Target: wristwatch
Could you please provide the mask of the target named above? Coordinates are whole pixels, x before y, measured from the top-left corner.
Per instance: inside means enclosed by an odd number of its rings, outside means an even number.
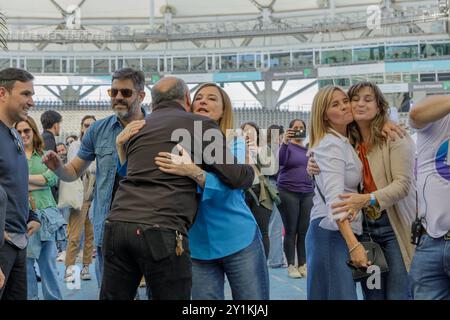
[[[376,204],[376,198],[374,194],[375,193],[370,193],[370,206],[375,206]]]
[[[199,181],[200,178],[205,175],[204,171],[202,169],[201,172],[194,176],[194,180]]]

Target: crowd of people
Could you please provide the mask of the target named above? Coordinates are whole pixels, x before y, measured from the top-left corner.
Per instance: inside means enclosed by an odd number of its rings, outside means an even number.
[[[34,105],[33,75],[22,69],[8,68],[0,71],[0,297],[4,300],[38,300],[38,279],[41,283],[42,297],[47,300],[63,300],[57,270],[57,260],[65,264],[64,283],[75,282],[78,261],[81,265],[81,280],[92,280],[89,268],[95,256],[95,271],[101,300],[133,300],[144,278],[149,300],[225,300],[225,278],[235,300],[270,300],[269,267],[287,267],[288,278],[306,278],[308,300],[357,299],[357,282],[361,283],[363,298],[369,300],[450,299],[450,241],[450,216],[448,198],[450,194],[450,96],[431,96],[417,103],[410,112],[410,125],[418,132],[417,146],[403,128],[389,119],[388,104],[378,86],[370,82],[359,82],[346,90],[333,86],[322,87],[314,97],[310,122],[293,118],[287,129],[277,124],[263,130],[253,121],[234,128],[232,103],[226,91],[214,83],[200,84],[192,96],[185,82],[177,77],[163,77],[151,89],[151,111],[143,108],[145,80],[143,72],[129,68],[114,71],[110,90],[112,115],[101,120],[86,114],[81,121],[80,134],[67,137],[64,142],[56,143],[63,121],[57,110],[46,111],[41,115],[42,134],[28,112]],[[387,266],[377,269],[381,256]],[[376,255],[369,249],[368,244],[376,245]]]

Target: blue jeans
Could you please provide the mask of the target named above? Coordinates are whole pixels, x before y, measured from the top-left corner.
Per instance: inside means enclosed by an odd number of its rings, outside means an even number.
[[[445,241],[443,237],[439,238],[433,238],[427,235],[423,235],[416,249],[411,266],[409,277],[412,287],[412,295],[415,300],[450,300],[450,240]]]
[[[346,263],[350,258],[348,252],[348,248],[344,239],[339,231],[331,231],[318,226],[322,218],[318,218],[311,221],[306,236],[306,261],[308,274],[307,279],[307,300],[357,300],[356,284],[353,280],[352,273]]]
[[[63,226],[65,231],[66,236],[67,234],[67,225],[69,220],[70,208],[66,208],[62,209],[59,209],[61,214],[66,222],[66,225]],[[65,251],[67,247],[67,238],[65,239],[56,241],[56,245],[59,253],[60,252]]]
[[[276,205],[274,205],[273,208],[269,223],[269,232],[270,248],[269,255],[267,261],[269,267],[273,268],[286,267],[287,263],[284,255],[283,244],[282,231],[283,225],[280,213]]]
[[[56,263],[56,250],[55,241],[43,241],[41,245],[42,245],[39,258],[37,261],[40,270],[41,282],[44,300],[62,300],[62,296],[58,281]],[[36,259],[27,258],[27,272],[28,300],[38,300],[38,286],[34,266]]]
[[[269,278],[263,244],[259,230],[256,230],[255,238],[249,246],[238,252],[220,259],[210,260],[200,260],[192,259],[192,290],[191,292],[193,300],[224,300],[224,275],[226,275],[229,282],[234,300],[269,300]]]
[[[98,288],[101,288],[102,279],[103,271],[103,257],[102,248],[101,246],[97,246],[96,249],[96,254],[95,269],[96,277],[98,285]]]
[[[362,281],[361,284],[365,300],[408,300],[408,279],[406,267],[404,263],[399,245],[395,234],[390,223],[387,213],[383,213],[381,217],[377,220],[373,220],[367,219],[364,215],[363,226],[364,233],[359,240],[362,241],[370,241],[370,238],[381,246],[383,251],[389,268],[388,272],[381,274],[381,285],[380,289],[368,289],[366,281]]]

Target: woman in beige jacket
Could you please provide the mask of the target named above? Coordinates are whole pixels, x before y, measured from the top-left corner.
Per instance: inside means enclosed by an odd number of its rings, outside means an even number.
[[[362,208],[363,216],[363,235],[359,241],[367,241],[371,239],[379,244],[383,250],[389,267],[389,272],[382,274],[379,288],[368,289],[366,281],[361,282],[365,298],[369,300],[389,300],[408,299],[408,286],[407,275],[413,255],[413,247],[410,243],[410,228],[415,215],[415,203],[416,191],[414,175],[415,145],[410,136],[392,141],[387,140],[381,133],[383,126],[388,120],[388,104],[380,90],[375,84],[368,82],[362,82],[351,86],[348,93],[355,121],[349,128],[354,145],[363,164],[363,174],[364,180],[362,194],[346,194],[341,196],[342,202],[331,205],[336,214],[346,212],[349,219],[353,219]]]

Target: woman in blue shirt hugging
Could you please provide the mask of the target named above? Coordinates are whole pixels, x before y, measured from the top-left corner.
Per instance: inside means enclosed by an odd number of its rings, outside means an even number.
[[[262,300],[269,299],[269,278],[261,235],[255,219],[245,202],[244,190],[227,188],[213,173],[203,171],[204,179],[194,179],[199,185],[199,191],[201,199],[195,222],[189,232],[192,263],[192,300],[224,300],[224,280],[226,275],[230,285],[233,299],[238,300]],[[240,163],[247,160],[244,138],[233,135],[233,116],[230,98],[224,90],[212,82],[201,85],[194,95],[192,107],[192,112],[211,118],[217,122],[221,130],[226,136],[229,148]],[[187,152],[182,152],[181,156],[162,152],[154,159],[161,171],[172,174],[193,177],[193,172],[198,172],[199,168],[194,164]],[[124,163],[123,153],[119,152],[120,162]],[[129,132],[138,132],[132,127]],[[124,136],[126,141],[130,137]],[[138,130],[140,126],[136,124]]]

